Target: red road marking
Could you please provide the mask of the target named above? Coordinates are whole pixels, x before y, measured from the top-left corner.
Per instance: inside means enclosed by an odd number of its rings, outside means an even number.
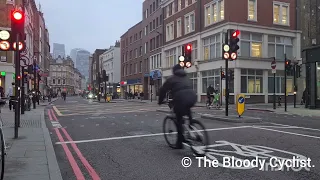
[[[85,179],[79,167],[74,158],[67,145],[66,144],[62,144],[62,146],[66,154],[68,160],[72,168],[77,180],[85,180]],[[55,128],[55,131],[60,141],[60,142],[64,142],[64,140],[58,128]]]
[[[93,168],[82,154],[75,143],[70,143],[74,150],[85,167],[89,173],[92,178],[92,180],[101,180],[99,176]],[[69,134],[68,133],[65,129],[66,128],[61,128],[62,131],[67,138],[68,141],[73,141]]]
[[[51,110],[49,108],[48,110],[47,113],[48,111],[49,120],[52,121],[53,119],[52,120]]]
[[[51,109],[52,115],[54,120],[57,121],[58,121],[58,120],[53,110],[54,109]]]

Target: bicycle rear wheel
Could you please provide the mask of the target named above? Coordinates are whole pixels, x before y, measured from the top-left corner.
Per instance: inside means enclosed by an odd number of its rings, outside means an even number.
[[[176,146],[178,138],[177,133],[177,125],[175,120],[174,117],[168,116],[166,116],[163,122],[163,131],[165,139],[170,148],[175,148],[178,146]],[[171,137],[169,136],[174,137],[173,140],[169,138]],[[173,123],[173,128],[172,126]],[[168,128],[170,129],[167,129]]]
[[[209,144],[209,137],[207,132],[204,126],[200,121],[196,120],[192,120],[192,122],[190,122],[188,135],[189,135],[188,139],[191,150],[197,155],[205,155],[207,148],[207,147]],[[200,143],[200,145],[199,145],[196,143]]]
[[[5,146],[3,133],[1,127],[0,130],[0,154],[1,152],[0,156],[1,160],[0,158],[0,180],[3,180],[4,175],[5,159]]]

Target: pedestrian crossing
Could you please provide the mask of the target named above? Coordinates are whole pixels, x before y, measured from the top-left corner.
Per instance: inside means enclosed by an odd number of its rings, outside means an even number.
[[[146,112],[155,111],[160,108],[159,107],[159,106],[148,104],[126,103],[92,103],[88,104],[64,104],[54,105],[53,108],[57,115],[60,116],[86,116],[84,115],[91,116],[98,116],[106,114],[115,114],[139,112]]]

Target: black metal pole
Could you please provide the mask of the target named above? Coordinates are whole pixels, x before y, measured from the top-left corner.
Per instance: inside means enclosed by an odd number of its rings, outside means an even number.
[[[36,89],[37,85],[36,86],[37,81],[36,66],[36,60],[34,57],[33,70],[33,75],[34,77],[33,81],[34,85],[33,90],[34,90],[33,97],[33,101],[32,99],[33,103],[33,109],[36,109],[36,105],[37,93]]]
[[[104,95],[105,97],[104,98],[106,103],[107,96],[106,93],[107,93],[107,89],[106,91],[107,87],[107,83],[106,85],[107,81],[105,81],[105,85],[104,88],[105,86],[104,91]]]
[[[25,88],[24,84],[25,82],[24,67],[21,67],[21,74],[22,72],[21,81],[21,114],[24,114],[25,110],[25,102],[24,104],[25,100]]]
[[[151,91],[150,98],[151,96],[151,103],[152,101],[152,92],[153,94],[152,89],[152,85],[150,85]]]
[[[220,81],[220,105],[222,105],[222,98],[223,100],[222,95],[223,92],[222,87],[222,79],[223,81],[222,77],[222,75],[221,77],[223,70],[221,65],[220,70],[220,77],[221,75]]]
[[[276,109],[276,73],[273,73],[273,109]]]
[[[14,134],[14,138],[18,138],[18,131],[20,115],[20,106],[19,101],[20,91],[19,93],[20,86],[20,82],[18,78],[20,75],[20,59],[19,54],[20,56],[19,49],[19,34],[17,34],[16,38],[16,42],[15,59],[15,100],[16,100],[14,104],[15,106],[15,117]]]
[[[39,106],[40,104],[40,75],[41,74],[37,73],[37,92],[36,90],[37,94],[37,100]]]
[[[100,77],[100,73],[99,71],[97,76],[98,82],[98,101],[100,101],[101,89],[100,80],[101,78]]]
[[[228,116],[228,112],[229,98],[229,80],[227,72],[228,74],[228,60],[225,60],[225,88],[226,86],[225,91],[225,115]],[[228,30],[225,36],[225,44],[228,44],[228,38],[229,30]]]
[[[297,94],[296,89],[297,91],[296,87],[297,83],[296,85],[296,77],[297,79],[296,72],[296,63],[294,63],[293,70],[294,76],[293,74],[294,78],[293,76],[294,80],[294,108],[296,108],[296,92]]]
[[[287,58],[285,53],[285,69],[284,73],[285,71],[284,80],[284,88],[285,94],[284,99],[285,109],[285,113],[287,110],[287,73],[286,64]]]

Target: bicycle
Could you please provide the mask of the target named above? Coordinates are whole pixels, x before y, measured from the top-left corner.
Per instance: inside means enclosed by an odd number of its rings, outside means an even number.
[[[221,108],[220,99],[220,93],[218,93],[214,95],[213,102],[212,101],[210,105],[209,103],[209,99],[206,103],[206,107],[209,109],[211,109],[211,106],[212,108],[214,104],[216,109],[220,109]]]
[[[202,156],[203,155],[205,155],[207,147],[209,144],[209,139],[208,134],[203,124],[199,121],[195,119],[189,120],[189,118],[182,117],[184,118],[183,131],[183,135],[186,142],[182,143],[188,145],[194,154]],[[177,140],[172,143],[170,141],[168,136],[171,134],[176,134],[177,136],[177,131],[169,129],[169,132],[166,131],[167,124],[168,126],[171,120],[173,122],[176,129],[177,130],[177,120],[174,113],[173,112],[173,107],[171,103],[170,102],[166,102],[162,104],[164,104],[168,103],[171,113],[164,118],[163,125],[163,131],[165,139],[170,148],[176,149],[177,147],[176,146]],[[201,148],[195,148],[199,146],[194,145],[193,141],[199,142],[203,142]],[[201,128],[195,128],[197,124]],[[185,122],[187,121],[188,123]]]
[[[5,159],[6,151],[7,149],[3,133],[2,129],[3,125],[3,121],[1,115],[0,118],[0,162],[1,160],[0,164],[1,168],[0,166],[0,180],[3,180],[4,176]],[[1,112],[1,108],[7,103],[4,101],[0,101],[0,114]]]

